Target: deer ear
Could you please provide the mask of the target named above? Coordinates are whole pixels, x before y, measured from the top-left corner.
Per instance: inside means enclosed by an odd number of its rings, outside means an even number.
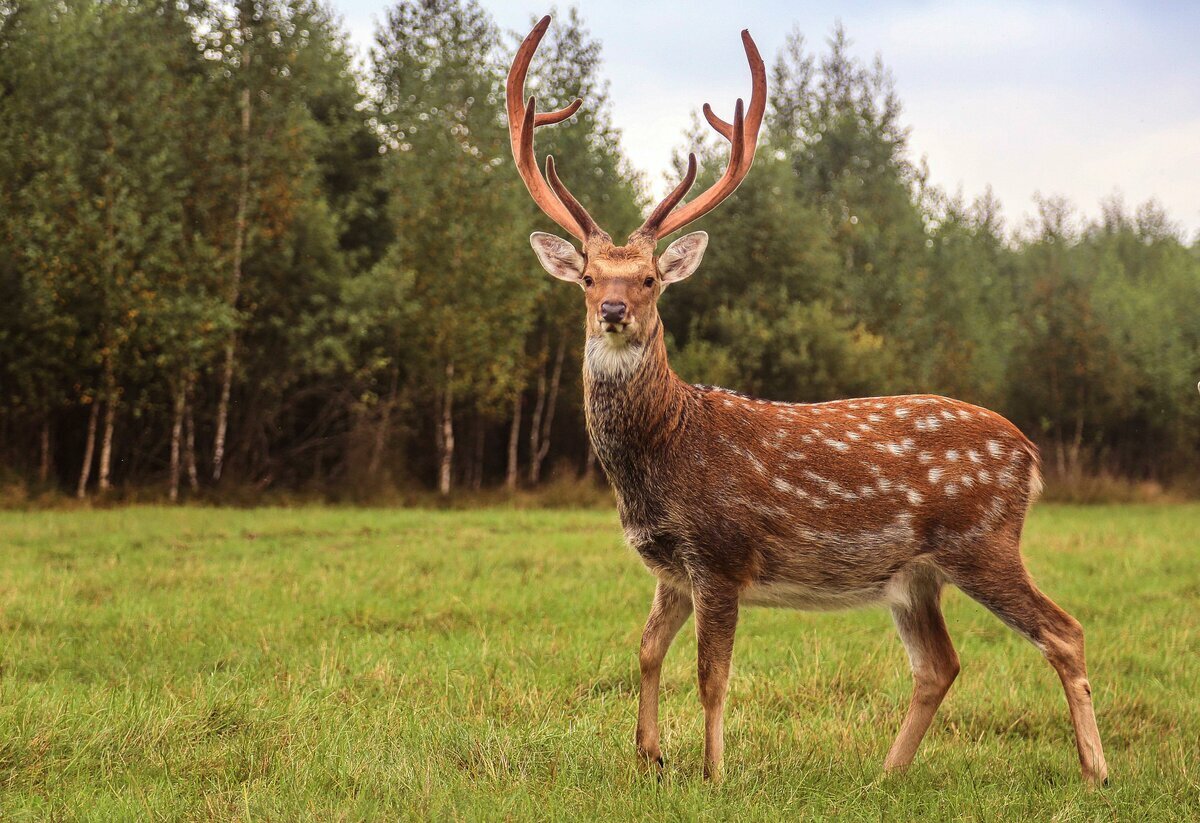
[[[707,232],[697,231],[688,234],[672,242],[659,257],[657,265],[664,285],[680,281],[691,275],[699,266],[708,243]]]
[[[534,232],[530,237],[531,244],[541,264],[549,274],[561,280],[577,283],[581,282],[585,265],[584,259],[570,242],[548,233]]]

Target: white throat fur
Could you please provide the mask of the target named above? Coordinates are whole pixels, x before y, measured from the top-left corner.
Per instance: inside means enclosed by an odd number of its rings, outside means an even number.
[[[626,381],[637,371],[644,354],[644,345],[640,343],[633,343],[623,339],[612,339],[616,336],[606,334],[600,337],[589,337],[586,342],[584,358],[585,367],[594,379],[610,381]]]

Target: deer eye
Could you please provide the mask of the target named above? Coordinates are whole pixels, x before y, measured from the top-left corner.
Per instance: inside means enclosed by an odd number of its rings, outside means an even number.
[[[592,277],[584,275],[583,280],[585,287],[589,288],[594,285],[594,281]]]
[[[644,286],[647,288],[652,288],[655,282],[655,277],[647,277],[644,282]]]

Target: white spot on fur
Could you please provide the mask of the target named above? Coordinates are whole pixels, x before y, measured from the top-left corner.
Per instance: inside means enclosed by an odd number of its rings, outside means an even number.
[[[928,469],[928,478],[931,483],[937,483],[939,479],[944,473],[943,469],[936,467]]]
[[[970,419],[970,413],[964,409],[960,409],[958,412],[958,417],[963,420],[967,420]]]
[[[958,490],[958,486],[953,483],[948,483],[945,487],[945,491],[948,496],[953,496],[957,494]]]
[[[905,418],[912,411],[906,407],[897,407],[894,411],[895,416],[898,418]]]
[[[934,459],[931,453],[922,450],[918,456],[918,460],[923,464],[928,464]]]
[[[907,490],[906,495],[909,502],[913,505],[919,505],[923,500],[922,496],[916,491],[911,488]]]
[[[946,452],[946,459],[952,462],[956,462],[959,458],[959,452],[956,450],[950,450]]]
[[[914,448],[915,444],[911,438],[905,438],[902,442],[881,443],[874,444],[875,448],[880,450],[889,452],[894,455],[899,456],[903,455]]]
[[[967,451],[967,455],[971,462],[978,463],[982,463],[981,455],[976,450],[972,449]]]
[[[881,415],[872,413],[867,416],[867,420],[871,422],[878,423],[883,422],[884,419]]]
[[[997,440],[988,440],[986,446],[988,451],[994,458],[998,458],[1002,456],[1003,452],[1001,445]]]
[[[828,479],[809,470],[804,471],[805,476],[822,486],[826,491],[836,497],[846,500],[857,500],[857,495],[853,492],[849,491],[836,482]]]
[[[845,436],[849,439],[855,441],[861,440],[862,436],[860,433],[853,431],[846,431]]]
[[[918,431],[931,431],[939,429],[942,426],[940,420],[934,416],[928,416],[930,417],[921,418],[915,421],[915,426]]]
[[[803,460],[807,457],[802,453],[798,451],[790,451],[785,454],[785,457],[791,460]]]
[[[752,452],[731,441],[723,435],[719,435],[718,439],[729,448],[733,451],[745,457],[759,474],[766,474],[766,466],[759,457]]]
[[[947,420],[953,421],[955,419],[955,415],[951,411],[943,409],[940,413],[943,418]]]
[[[822,441],[827,445],[841,452],[849,451],[850,447],[849,444],[835,440],[826,438]]]
[[[979,482],[983,483],[987,483],[991,481],[991,474],[986,470],[980,470],[977,475]]]

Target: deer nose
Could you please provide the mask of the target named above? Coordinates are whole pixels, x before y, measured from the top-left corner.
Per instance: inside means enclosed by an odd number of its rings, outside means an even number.
[[[600,307],[600,311],[601,317],[604,322],[613,323],[621,322],[624,318],[626,313],[627,307],[624,302],[616,301],[603,301]]]

